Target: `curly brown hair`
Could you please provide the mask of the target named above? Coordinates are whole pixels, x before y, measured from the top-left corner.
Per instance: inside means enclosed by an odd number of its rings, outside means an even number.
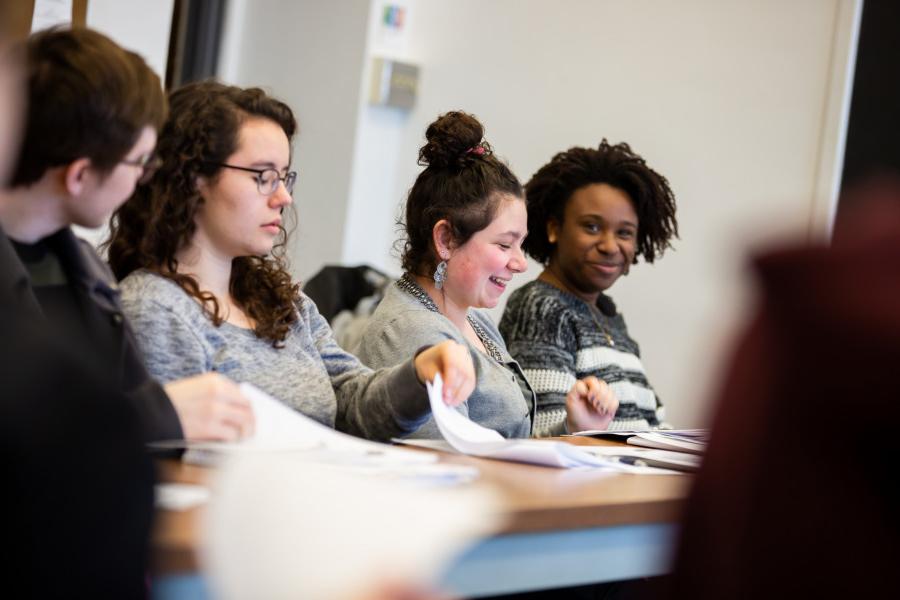
[[[418,176],[409,193],[406,205],[405,220],[398,223],[406,232],[401,257],[403,270],[423,276],[433,270],[437,263],[432,242],[432,233],[435,224],[442,219],[449,221],[454,242],[463,244],[479,231],[487,227],[494,218],[501,193],[523,198],[523,190],[520,182],[505,163],[494,155],[490,144],[483,140],[484,130],[482,124],[472,115],[457,110],[439,116],[426,130],[426,143],[419,151],[418,164],[426,167]]]
[[[211,292],[201,290],[195,278],[178,272],[177,253],[191,242],[196,230],[195,217],[203,200],[195,184],[199,176],[211,181],[217,177],[228,157],[238,149],[240,128],[248,117],[262,117],[277,123],[291,141],[297,128],[293,113],[287,105],[269,96],[261,89],[230,86],[214,81],[203,81],[185,85],[169,95],[170,117],[161,129],[156,151],[162,162],[154,176],[114,213],[110,222],[111,233],[107,242],[109,262],[116,277],[121,280],[135,270],[146,269],[173,280],[190,295],[197,298],[214,324],[218,327],[224,320],[217,300]],[[253,320],[255,334],[279,348],[297,318],[301,284],[293,282],[287,268],[286,253],[287,231],[283,228],[270,256],[247,256],[233,259],[229,293],[234,301]]]
[[[643,158],[631,150],[627,143],[610,145],[604,137],[598,148],[575,147],[555,155],[550,162],[541,167],[525,186],[529,234],[523,245],[525,252],[544,266],[550,261],[556,246],[548,240],[547,223],[552,219],[561,224],[567,202],[577,190],[587,185],[605,183],[626,193],[633,204],[638,219],[637,249],[634,262],[641,255],[650,264],[671,245],[671,239],[678,236],[675,200],[667,179],[649,167]]]

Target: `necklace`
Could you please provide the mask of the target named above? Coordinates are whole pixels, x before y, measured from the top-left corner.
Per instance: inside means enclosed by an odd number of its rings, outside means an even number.
[[[605,319],[606,317],[601,312],[598,307],[588,304],[589,311],[595,323],[605,338],[610,347],[615,347],[616,345],[607,327],[601,324],[598,312]]]
[[[404,273],[402,277],[395,283],[400,289],[416,298],[428,309],[439,314],[441,314],[437,306],[428,294],[412,277],[409,273]],[[483,327],[474,320],[472,316],[467,314],[467,320],[478,338],[484,346],[489,356],[499,363],[503,363],[503,359],[502,354],[499,348],[487,334]]]

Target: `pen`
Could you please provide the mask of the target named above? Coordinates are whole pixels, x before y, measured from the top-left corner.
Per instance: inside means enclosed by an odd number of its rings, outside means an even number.
[[[631,456],[610,456],[609,458],[616,461],[620,463],[638,467],[645,467],[649,465],[643,460],[637,457]]]

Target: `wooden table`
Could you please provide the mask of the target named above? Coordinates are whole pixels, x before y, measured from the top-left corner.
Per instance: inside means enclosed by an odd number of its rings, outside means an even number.
[[[549,468],[440,453],[440,461],[478,466],[481,474],[479,481],[500,489],[508,522],[501,534],[485,540],[452,565],[442,580],[446,588],[464,597],[498,594],[658,575],[667,572],[675,527],[692,478],[686,475],[629,475]],[[160,511],[153,540],[155,573],[197,572],[198,517],[202,508],[180,512]],[[173,462],[160,463],[161,480],[200,483],[207,481],[210,469]],[[572,444],[615,444],[586,438],[563,438]]]

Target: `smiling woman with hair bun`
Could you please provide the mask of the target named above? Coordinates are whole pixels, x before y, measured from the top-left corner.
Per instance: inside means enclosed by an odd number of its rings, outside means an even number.
[[[519,365],[510,356],[494,322],[480,309],[495,307],[513,276],[527,269],[522,245],[527,233],[527,214],[521,184],[505,163],[494,155],[491,145],[483,139],[484,128],[474,116],[461,112],[448,112],[429,125],[426,131],[426,144],[420,149],[418,163],[425,167],[412,186],[406,203],[404,248],[402,253],[403,277],[387,291],[366,328],[356,354],[373,368],[393,366],[420,346],[451,339],[466,346],[474,359],[478,376],[475,392],[459,410],[476,422],[511,438],[562,434],[568,429],[604,428],[615,411],[616,399],[605,384],[594,378],[573,382],[566,405],[567,417],[551,430],[534,430],[535,396]],[[411,437],[440,438],[440,433],[431,419]]]

